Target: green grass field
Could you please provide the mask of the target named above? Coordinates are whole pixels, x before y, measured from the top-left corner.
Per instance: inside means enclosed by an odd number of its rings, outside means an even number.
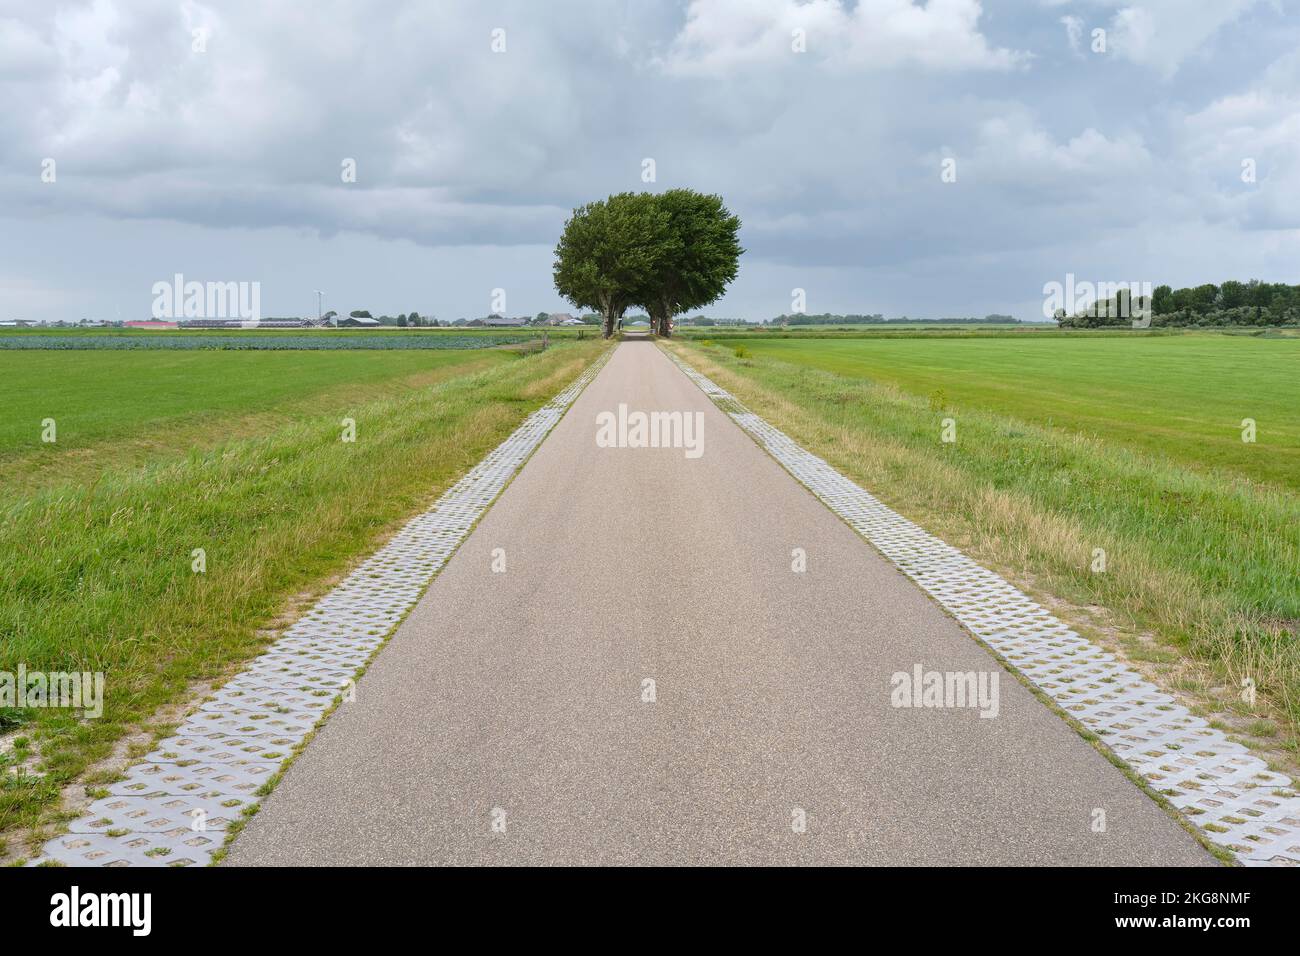
[[[935,399],[959,413],[966,407],[1083,434],[1200,468],[1222,468],[1235,474],[1300,490],[1300,339],[1235,337],[1213,334],[1190,334],[1174,336],[1044,337],[1031,335],[986,337],[855,339],[844,341],[752,338],[744,343],[754,356],[828,371],[845,377],[888,383],[914,395]],[[1241,424],[1248,417],[1257,423],[1256,443],[1243,443]]]
[[[1300,718],[1300,374],[1300,340],[1205,334],[1150,336],[1041,336],[1010,333],[1005,336],[812,339],[681,340],[669,345],[752,408],[899,511],[1024,587],[1103,623],[1131,656],[1168,670],[1165,679],[1204,700],[1212,716],[1227,710],[1247,718],[1274,718],[1282,731],[1276,743],[1295,753]],[[1247,676],[1263,691],[1256,708],[1245,708],[1233,690]],[[1242,444],[1239,421],[1248,416],[1258,421],[1258,442]],[[956,419],[957,442],[941,442],[941,422]],[[1095,548],[1106,552],[1106,571],[1092,571]]]
[[[0,671],[105,671],[106,712],[100,720],[81,720],[59,709],[0,710],[0,835],[56,820],[59,788],[73,780],[102,785],[107,779],[86,771],[125,735],[145,728],[160,707],[183,700],[193,683],[227,676],[274,637],[277,619],[315,593],[458,478],[597,356],[603,344],[589,338],[529,354],[499,350],[339,352],[0,352],[0,400],[8,413],[0,424]],[[56,419],[57,443],[40,442],[43,418]],[[356,420],[356,442],[341,441],[343,417]],[[206,550],[206,573],[193,572],[191,553]]]
[[[411,378],[430,379],[443,370],[510,360],[506,352],[485,349],[483,353],[454,351],[288,352],[165,351],[0,353],[0,404],[10,412],[0,423],[0,457],[23,454],[37,448],[41,420],[52,416],[58,424],[58,442],[45,450],[59,455],[109,439],[155,431],[181,423],[193,424],[205,418],[227,420],[231,414],[252,413],[283,406],[307,407],[324,391],[340,386],[361,388],[373,395],[375,388],[410,387]]]

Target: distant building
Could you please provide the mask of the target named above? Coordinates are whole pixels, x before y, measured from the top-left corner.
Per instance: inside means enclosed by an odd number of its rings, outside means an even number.
[[[174,330],[179,328],[178,324],[174,321],[151,320],[124,321],[123,326],[127,328],[162,330]]]
[[[573,315],[566,312],[560,313],[550,313],[546,321],[549,325],[556,326],[566,324],[572,324],[575,320]]]
[[[244,327],[245,323],[238,319],[214,318],[177,319],[177,326],[182,329],[236,329]]]
[[[483,320],[483,324],[488,327],[522,327],[527,325],[530,320],[526,317],[509,317],[494,315],[488,317]]]
[[[338,327],[344,327],[378,328],[382,325],[378,320],[373,318],[348,316],[343,318],[338,319]]]
[[[306,328],[314,324],[314,320],[295,318],[268,318],[256,320],[218,319],[178,319],[178,327],[183,330],[246,329],[281,329]]]

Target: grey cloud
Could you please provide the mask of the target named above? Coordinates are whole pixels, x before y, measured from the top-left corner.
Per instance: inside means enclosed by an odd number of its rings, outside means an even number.
[[[865,0],[797,5],[789,0],[701,0],[679,5],[644,2],[323,2],[297,3],[83,0],[59,5],[0,4],[0,209],[9,217],[0,252],[26,264],[30,244],[64,232],[69,239],[0,285],[0,309],[32,309],[33,291],[89,282],[63,258],[126,254],[99,240],[121,223],[134,255],[148,254],[151,231],[161,259],[178,236],[245,230],[274,235],[288,272],[344,240],[359,275],[392,260],[395,244],[412,243],[459,265],[438,286],[451,311],[477,309],[485,282],[501,283],[474,249],[518,249],[498,257],[530,271],[518,283],[541,299],[549,283],[547,254],[570,207],[611,191],[684,185],[720,192],[742,217],[749,255],[721,313],[767,315],[788,307],[787,284],[803,274],[822,285],[821,309],[963,312],[1027,302],[1046,277],[1107,266],[1119,248],[1136,262],[1158,254],[1153,228],[1193,237],[1175,264],[1150,261],[1151,272],[1195,271],[1202,282],[1224,277],[1208,225],[1272,263],[1299,222],[1297,25],[1271,4],[1098,0],[982,5],[972,0]],[[414,307],[418,280],[389,277],[396,311]],[[1111,29],[1114,51],[1101,58],[1087,48],[1093,26]],[[1260,182],[1245,190],[1237,174],[1243,156],[1257,158]],[[57,185],[39,179],[43,157],[58,161]],[[808,54],[789,49],[794,28],[807,29]],[[506,29],[507,53],[490,52],[490,31]],[[940,162],[957,161],[958,182],[940,182]],[[657,183],[640,182],[644,157],[657,162]],[[357,161],[357,184],[339,179],[345,157]],[[206,53],[191,49],[195,29],[204,31]]]

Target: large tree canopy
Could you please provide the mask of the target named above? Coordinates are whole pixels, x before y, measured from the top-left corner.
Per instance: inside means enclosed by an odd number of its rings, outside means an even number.
[[[702,194],[686,189],[672,189],[655,197],[655,203],[668,216],[668,239],[663,245],[653,274],[645,285],[637,291],[636,304],[647,310],[657,334],[670,335],[673,316],[708,305],[717,300],[737,274],[739,257],[743,252],[738,240],[739,219],[727,210],[720,196]]]
[[[655,332],[670,334],[672,317],[684,311],[706,305],[719,298],[737,274],[739,257],[743,251],[738,242],[739,219],[728,212],[720,197],[677,188],[661,194],[621,193],[576,209],[565,227],[556,250],[554,274],[557,291],[576,306],[601,311],[606,338],[610,336],[617,321],[631,305],[643,307],[651,317]]]
[[[644,287],[656,270],[667,233],[667,214],[657,208],[650,194],[619,193],[604,200],[589,203],[575,211],[567,223],[556,250],[554,278],[557,291],[576,306],[598,310],[604,318],[604,335],[610,337],[614,324],[635,301],[636,292]]]

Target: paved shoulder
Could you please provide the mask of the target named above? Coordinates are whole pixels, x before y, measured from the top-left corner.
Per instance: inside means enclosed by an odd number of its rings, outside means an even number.
[[[1212,861],[1191,837],[1009,675],[948,616],[767,457],[649,342],[625,342],[464,544],[358,685],[356,701],[341,706],[233,845],[232,864],[663,863],[1197,864]],[[676,447],[639,447],[643,427],[680,437]],[[682,413],[642,424],[636,412]],[[941,706],[922,706],[937,685]]]

